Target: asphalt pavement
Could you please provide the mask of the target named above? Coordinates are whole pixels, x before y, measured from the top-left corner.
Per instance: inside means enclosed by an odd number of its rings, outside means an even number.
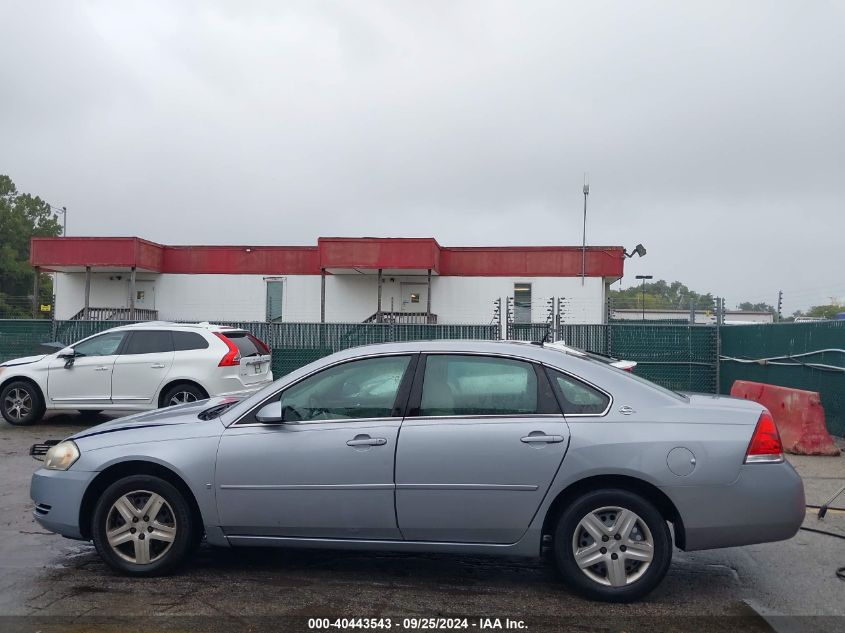
[[[422,630],[446,624],[469,630],[684,631],[845,631],[845,583],[834,575],[837,568],[845,565],[845,540],[803,530],[790,541],[721,550],[686,553],[676,549],[668,577],[647,599],[631,605],[611,605],[587,601],[565,589],[550,561],[459,556],[291,550],[201,548],[190,564],[168,578],[132,579],[114,573],[100,561],[90,543],[67,540],[47,532],[34,521],[28,492],[30,475],[39,465],[26,453],[31,443],[62,437],[109,418],[61,414],[32,427],[18,428],[0,424],[0,629],[11,631],[157,631],[316,630],[314,618],[327,618],[330,629]],[[845,483],[845,457],[789,457],[804,479],[808,504],[821,504]],[[845,511],[833,510],[820,522],[810,509],[804,526],[845,535]],[[428,621],[440,617],[458,620]]]

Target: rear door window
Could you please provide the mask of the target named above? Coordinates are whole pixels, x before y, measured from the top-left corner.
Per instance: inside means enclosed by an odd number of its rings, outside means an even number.
[[[121,355],[131,355],[173,352],[173,343],[170,331],[154,330],[150,331],[133,331],[125,348]]]
[[[172,334],[175,351],[182,351],[207,349],[209,345],[205,338],[199,334],[194,332],[174,331],[170,334]]]
[[[538,379],[533,365],[527,362],[505,358],[476,356],[448,355],[429,355],[426,360],[419,415],[430,416],[524,415],[538,413]]]

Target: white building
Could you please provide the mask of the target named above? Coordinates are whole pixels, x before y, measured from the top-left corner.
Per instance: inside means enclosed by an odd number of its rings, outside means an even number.
[[[134,237],[62,237],[32,239],[31,264],[41,271],[56,273],[55,319],[136,319],[311,322],[361,322],[369,320],[450,324],[491,322],[495,301],[513,299],[515,322],[545,322],[550,298],[563,298],[565,323],[603,323],[609,285],[622,277],[625,254],[623,247],[568,247],[441,247],[433,238],[320,238],[316,246],[165,246]]]

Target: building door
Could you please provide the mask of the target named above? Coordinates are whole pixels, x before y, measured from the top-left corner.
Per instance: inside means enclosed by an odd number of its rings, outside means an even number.
[[[428,285],[423,283],[401,283],[401,312],[410,313],[423,313],[427,311]]]
[[[140,309],[144,309],[155,310],[155,282],[148,280],[136,280],[135,289],[135,308]]]

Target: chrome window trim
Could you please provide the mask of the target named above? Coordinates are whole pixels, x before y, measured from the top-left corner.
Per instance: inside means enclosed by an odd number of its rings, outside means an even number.
[[[410,351],[398,352],[394,351],[376,353],[342,359],[320,367],[288,384],[263,400],[258,404],[245,412],[226,427],[232,427],[275,426],[282,425],[287,423],[247,423],[241,424],[240,421],[278,396],[284,391],[312,376],[323,371],[339,365],[366,359],[382,357],[397,357],[406,356],[410,358],[421,353],[417,351]],[[401,420],[401,417],[389,416],[377,418],[355,418],[328,420],[320,420],[301,422],[296,422],[297,425],[302,424],[325,423],[348,421],[379,420]]]
[[[400,417],[373,417],[371,418],[343,418],[319,420],[314,420],[294,422],[276,422],[270,423],[252,422],[240,424],[234,422],[229,428],[237,426],[237,428],[268,427],[288,426],[292,427],[322,424],[364,422],[400,422],[404,419]]]
[[[577,381],[588,385],[608,397],[608,404],[602,413],[592,414],[569,414],[563,413],[564,418],[598,418],[605,417],[611,409],[614,401],[612,394],[591,382],[570,372],[546,363],[539,363],[546,368],[561,373],[570,377]]]
[[[490,419],[497,419],[528,418],[532,419],[543,418],[549,418],[560,419],[566,417],[561,413],[544,413],[520,414],[484,414],[462,415],[415,416],[406,416],[403,420],[410,421],[441,420],[460,419],[467,420]]]

